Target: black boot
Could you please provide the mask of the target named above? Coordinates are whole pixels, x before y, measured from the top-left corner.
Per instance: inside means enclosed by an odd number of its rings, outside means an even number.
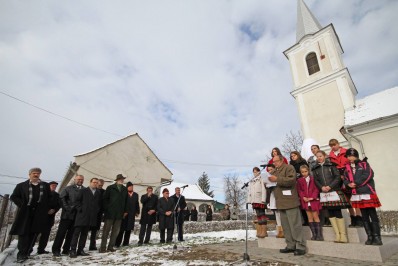
[[[356,227],[364,227],[363,220],[362,221],[362,216],[357,215],[355,218],[356,218]]]
[[[356,227],[356,216],[350,215],[351,220],[351,224],[349,225],[350,229],[352,227]]]
[[[322,229],[322,225],[321,227],[320,222],[315,222],[314,225],[315,223],[316,239],[314,240],[320,241],[324,241]]]
[[[316,227],[315,229],[315,224],[314,222],[310,222],[309,225],[312,235],[311,240],[316,240],[317,236]]]
[[[372,245],[383,245],[381,238],[380,230],[380,226],[378,222],[372,222],[371,224],[373,235],[373,240]]]
[[[372,226],[370,222],[365,222],[365,221],[363,222],[364,228],[365,230],[368,237],[368,238],[365,243],[365,245],[372,245],[373,241],[373,237]]]

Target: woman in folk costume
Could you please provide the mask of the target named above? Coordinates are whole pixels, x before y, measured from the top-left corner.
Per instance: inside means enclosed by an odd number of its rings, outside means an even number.
[[[265,213],[266,191],[265,186],[262,178],[260,169],[258,167],[254,167],[253,170],[254,177],[250,180],[249,184],[248,193],[248,200],[247,202],[251,204],[253,208],[256,212],[258,224],[257,229],[257,235],[259,238],[263,238],[267,236],[267,219]]]
[[[312,234],[311,240],[323,241],[322,227],[320,226],[319,212],[322,208],[320,202],[319,195],[320,191],[316,185],[313,177],[309,175],[309,168],[307,165],[303,165],[300,167],[300,171],[301,177],[297,181],[297,188],[299,196],[302,210],[305,210],[308,218],[309,224]]]
[[[341,209],[348,208],[350,207],[350,203],[341,189],[342,182],[340,174],[335,165],[326,161],[326,155],[324,151],[318,151],[316,154],[318,164],[313,169],[314,180],[316,185],[321,192],[320,195],[320,200],[322,207],[328,210],[330,222],[336,235],[335,242],[338,243],[348,243],[346,228],[344,218],[343,218]]]
[[[374,173],[368,162],[366,156],[361,162],[357,149],[351,148],[346,151],[346,156],[349,162],[345,165],[344,180],[345,186],[351,188],[351,204],[353,208],[360,208],[364,225],[368,238],[365,244],[368,245],[382,245],[380,230],[379,220],[377,215],[376,208],[381,206],[381,204],[375,190]]]

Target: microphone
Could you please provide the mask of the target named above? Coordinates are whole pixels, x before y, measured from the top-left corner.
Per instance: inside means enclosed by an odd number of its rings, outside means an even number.
[[[243,189],[248,186],[250,181],[246,183],[244,183],[244,185],[240,188]]]
[[[183,185],[185,186],[181,186],[182,189],[188,187],[188,185]]]

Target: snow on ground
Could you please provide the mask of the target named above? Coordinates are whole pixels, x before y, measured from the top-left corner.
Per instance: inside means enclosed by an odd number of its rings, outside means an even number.
[[[176,243],[178,249],[173,249],[174,244],[159,244],[159,232],[153,232],[151,236],[151,244],[137,247],[138,235],[132,235],[130,241],[131,246],[121,248],[113,253],[100,253],[97,251],[86,251],[91,255],[86,257],[79,257],[72,259],[67,256],[63,256],[59,258],[53,257],[52,254],[36,255],[36,247],[34,250],[30,259],[25,262],[24,265],[162,265],[166,266],[207,265],[230,265],[230,263],[225,261],[197,260],[173,260],[173,254],[181,255],[182,252],[192,253],[191,247],[200,245],[242,241],[242,252],[245,247],[244,242],[246,235],[246,230],[233,230],[229,231],[209,232],[204,233],[186,234],[184,236],[185,241]],[[20,265],[15,262],[16,258],[16,250],[13,255],[8,257],[4,265]],[[254,230],[248,230],[248,240],[252,240],[256,239]],[[52,241],[47,244],[47,250],[51,251]],[[100,240],[97,240],[97,248],[100,244]]]

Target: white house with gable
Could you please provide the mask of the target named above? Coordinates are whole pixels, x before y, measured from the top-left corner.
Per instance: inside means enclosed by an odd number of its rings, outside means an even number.
[[[170,196],[174,194],[175,194],[175,189],[176,187],[180,187],[180,188],[186,185],[188,185],[188,187],[184,188],[184,190],[181,189],[182,195],[185,197],[187,204],[188,209],[191,210],[191,209],[194,205],[198,211],[199,212],[205,212],[207,205],[211,205],[213,210],[213,205],[214,199],[203,192],[201,188],[196,184],[188,184],[184,183],[172,182],[171,184],[166,186],[162,186],[160,189],[160,197],[162,196],[162,192],[164,188],[168,189],[170,193]]]

